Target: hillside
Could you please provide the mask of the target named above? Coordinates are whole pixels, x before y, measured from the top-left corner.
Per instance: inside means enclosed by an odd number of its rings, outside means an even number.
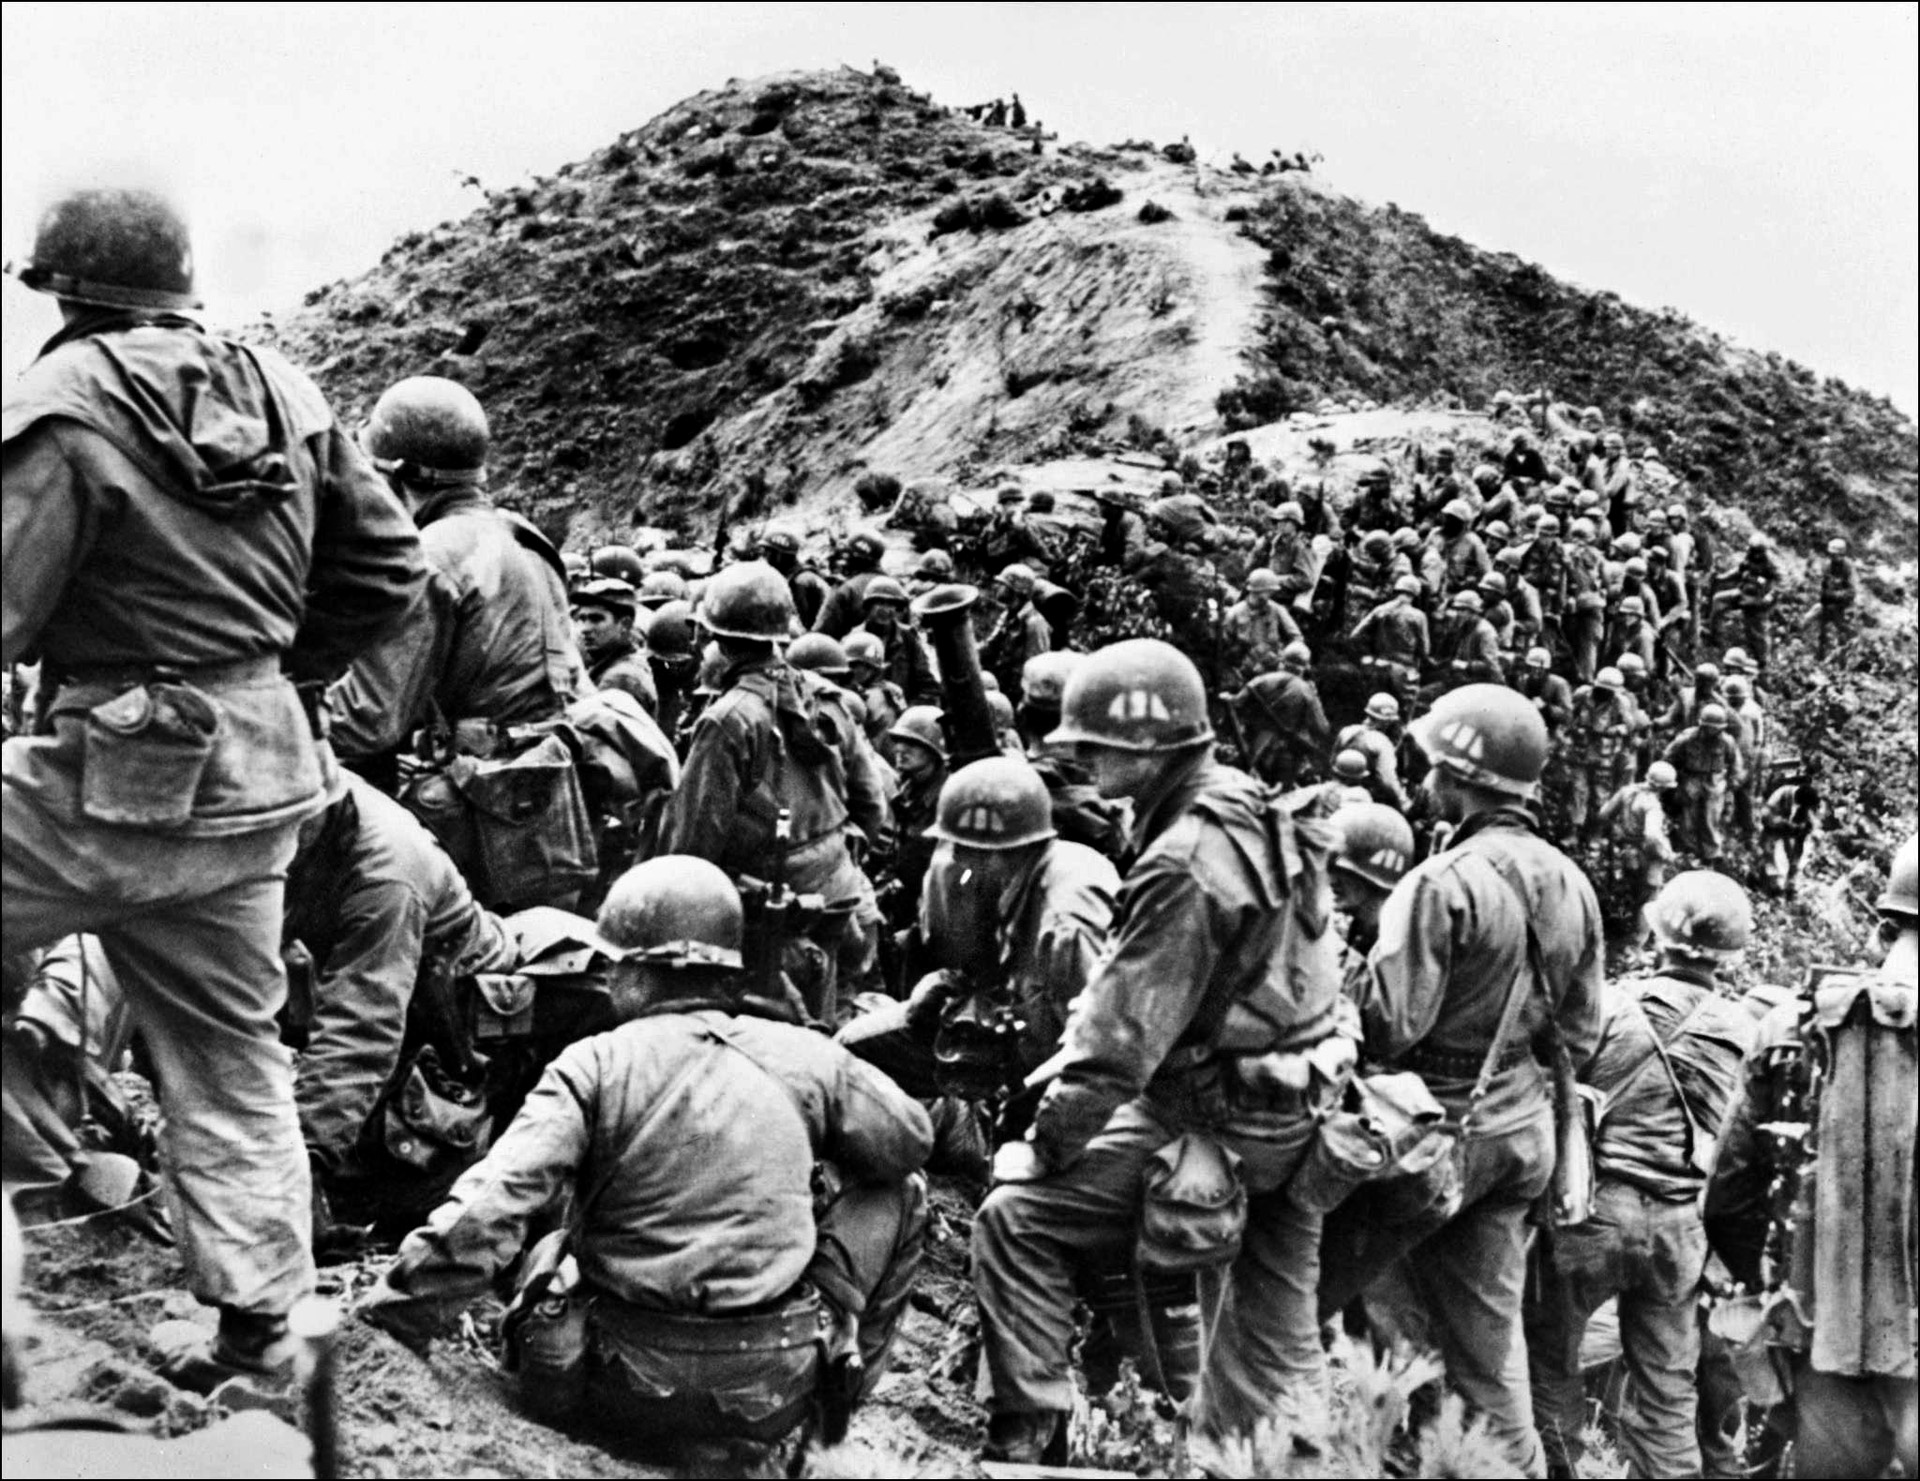
[[[1756,509],[1788,537],[1846,527],[1898,561],[1914,554],[1915,427],[1885,404],[1778,358],[1741,351],[1682,319],[1562,285],[1534,266],[1436,234],[1409,213],[1360,205],[1301,172],[1263,178],[1170,161],[1147,145],[1060,147],[1050,135],[984,127],[882,75],[843,70],[739,81],[689,99],[552,178],[492,193],[473,215],[400,240],[368,274],[315,291],[302,314],[268,330],[351,412],[405,373],[443,373],[470,383],[491,409],[499,439],[498,484],[535,517],[581,537],[648,522],[709,534],[724,498],[741,514],[793,502],[832,506],[864,470],[967,484],[999,466],[1202,438],[1352,397],[1479,408],[1499,386],[1600,403],[1709,494]]]

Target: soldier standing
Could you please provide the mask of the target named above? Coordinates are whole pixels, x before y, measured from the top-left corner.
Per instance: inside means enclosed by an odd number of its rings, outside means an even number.
[[[1756,1306],[1763,1339],[1786,1363],[1785,1408],[1775,1419],[1793,1438],[1795,1475],[1857,1477],[1920,1473],[1916,1367],[1916,1267],[1913,1219],[1920,1195],[1916,1182],[1916,995],[1920,993],[1920,838],[1910,837],[1898,852],[1879,906],[1883,930],[1893,937],[1879,971],[1830,974],[1762,1020],[1725,1125],[1702,1205],[1709,1244]]]
[[[1824,660],[1830,642],[1846,643],[1850,638],[1857,593],[1857,580],[1847,541],[1836,537],[1828,543],[1827,561],[1822,571],[1819,592],[1816,649],[1816,656]]]
[[[935,823],[937,806],[948,775],[949,756],[941,709],[930,705],[913,705],[903,712],[889,731],[889,759],[900,783],[892,802],[895,835],[893,875],[894,897],[883,903],[891,922],[900,928],[910,924],[919,914],[921,887],[936,846],[928,831]]]
[[[1108,949],[1085,991],[1026,1142],[1008,1144],[995,1160],[1000,1181],[974,1221],[974,1275],[992,1391],[988,1457],[1030,1462],[1063,1457],[1065,1420],[1074,1400],[1069,1368],[1077,1263],[1122,1261],[1132,1242],[1147,1164],[1185,1132],[1207,1132],[1240,1157],[1250,1211],[1195,1428],[1222,1438],[1267,1415],[1309,1436],[1325,1420],[1326,1368],[1314,1308],[1320,1217],[1292,1203],[1284,1187],[1310,1146],[1316,1116],[1345,1083],[1310,1074],[1304,1055],[1337,1036],[1340,997],[1323,857],[1245,774],[1215,763],[1201,674],[1177,649],[1152,639],[1116,643],[1088,657],[1069,680],[1055,742],[1078,746],[1105,797],[1134,799],[1139,857],[1124,880]],[[1290,1062],[1271,1075],[1242,1072],[1238,1066],[1277,1054]],[[1284,980],[1284,1004],[1265,984]]]
[[[1721,853],[1721,829],[1728,792],[1745,785],[1745,775],[1737,741],[1729,732],[1729,716],[1723,705],[1714,703],[1702,706],[1697,724],[1676,736],[1667,746],[1664,759],[1674,766],[1680,779],[1682,810],[1679,828],[1681,848],[1711,864]]]
[[[1432,765],[1424,785],[1436,815],[1456,826],[1448,846],[1410,871],[1386,903],[1361,992],[1365,1050],[1378,1063],[1419,1072],[1450,1117],[1469,1117],[1471,1127],[1458,1148],[1459,1212],[1436,1231],[1417,1223],[1369,1234],[1367,1207],[1352,1200],[1329,1218],[1326,1251],[1340,1251],[1343,1269],[1322,1271],[1321,1308],[1338,1310],[1411,1247],[1418,1248],[1411,1275],[1434,1320],[1450,1382],[1486,1420],[1524,1475],[1543,1474],[1528,1388],[1517,1368],[1530,1208],[1549,1188],[1556,1153],[1552,1085],[1532,1045],[1556,1040],[1576,1069],[1587,1061],[1598,1036],[1603,964],[1600,914],[1592,888],[1578,867],[1540,836],[1531,806],[1547,758],[1548,736],[1538,713],[1510,689],[1472,685],[1445,696],[1413,728]],[[1496,1042],[1496,1023],[1513,1018],[1507,1043]],[[1491,1048],[1493,1075],[1479,1093]]]
[[[844,578],[825,600],[811,628],[842,641],[863,619],[862,599],[867,585],[882,574],[883,543],[875,536],[862,530],[849,538],[844,549]]]
[[[801,564],[801,541],[797,531],[785,524],[769,524],[758,541],[758,557],[772,566],[788,580],[799,621],[804,628],[812,629],[831,593],[831,589],[823,576],[811,566]]]
[[[1413,603],[1422,590],[1419,577],[1408,575],[1396,579],[1391,597],[1362,618],[1349,636],[1353,642],[1366,645],[1360,662],[1390,682],[1398,704],[1411,706],[1431,649],[1426,616]]]
[[[1677,772],[1665,760],[1652,763],[1643,782],[1630,783],[1614,793],[1600,810],[1599,820],[1612,839],[1618,876],[1627,882],[1635,946],[1642,945],[1652,928],[1644,910],[1656,896],[1676,855],[1668,834],[1664,797],[1678,785]]]
[[[1653,973],[1607,986],[1600,1042],[1584,1081],[1605,1098],[1593,1149],[1597,1183],[1590,1221],[1546,1235],[1536,1254],[1541,1295],[1526,1308],[1526,1338],[1536,1420],[1548,1454],[1548,1477],[1577,1476],[1587,1415],[1579,1354],[1589,1318],[1607,1299],[1615,1299],[1629,1386],[1616,1431],[1633,1475],[1698,1476],[1702,1467],[1696,1424],[1700,1335],[1697,1312],[1708,1242],[1698,1209],[1717,1129],[1733,1096],[1756,1027],[1749,1012],[1723,994],[1715,973],[1745,947],[1752,935],[1752,906],[1737,883],[1711,870],[1681,873],[1662,890],[1650,913],[1661,956]]]
[[[1309,675],[1312,656],[1305,643],[1290,642],[1281,650],[1278,671],[1255,676],[1238,695],[1229,695],[1248,743],[1248,768],[1267,783],[1289,789],[1300,784],[1306,773],[1325,753],[1331,731],[1317,689]]]
[[[598,688],[621,690],[639,701],[649,715],[658,715],[658,693],[647,651],[635,634],[637,603],[633,587],[621,579],[603,577],[577,582],[570,593],[573,621],[589,676]]]
[[[1745,645],[1752,656],[1758,672],[1764,675],[1771,658],[1771,612],[1776,603],[1780,573],[1767,537],[1763,532],[1754,531],[1737,572]]]
[[[1282,589],[1281,579],[1271,568],[1257,567],[1248,576],[1244,597],[1226,610],[1221,627],[1222,668],[1221,683],[1226,688],[1243,688],[1252,677],[1272,671],[1284,646],[1301,639],[1300,629],[1290,613],[1274,598]]]
[[[285,878],[300,821],[323,808],[331,764],[309,696],[399,619],[427,581],[417,533],[308,379],[276,356],[207,333],[198,325],[188,230],[171,203],[145,191],[98,188],[64,196],[41,219],[22,283],[57,297],[64,326],[5,396],[0,666],[38,654],[44,696],[34,735],[7,739],[0,776],[0,929],[8,952],[27,952],[81,930],[97,933],[142,1025],[162,1114],[162,1163],[189,1290],[221,1311],[217,1334],[169,1360],[168,1376],[205,1393],[229,1377],[274,1371],[288,1359],[285,1313],[312,1290],[308,1177],[288,1060],[273,1023],[288,990],[279,952]]]

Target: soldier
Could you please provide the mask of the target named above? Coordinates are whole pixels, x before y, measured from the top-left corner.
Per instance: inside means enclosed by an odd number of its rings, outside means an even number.
[[[1567,605],[1562,614],[1561,627],[1571,653],[1576,680],[1591,682],[1599,664],[1604,618],[1605,597],[1602,589],[1599,552],[1594,548],[1595,526],[1587,519],[1574,520],[1565,549],[1568,570]]]
[[[1590,842],[1600,827],[1600,809],[1627,777],[1637,728],[1637,717],[1631,701],[1624,695],[1624,679],[1617,667],[1602,669],[1591,686],[1576,694],[1569,729],[1569,791],[1567,818],[1569,831],[1580,843]]]
[[[588,675],[599,688],[620,690],[635,697],[650,715],[658,716],[658,694],[649,655],[635,633],[636,601],[633,588],[623,580],[601,577],[577,583],[570,593],[572,614],[579,645],[587,665]]]
[[[1688,636],[1693,618],[1684,581],[1671,570],[1669,556],[1664,545],[1649,546],[1645,559],[1647,566],[1644,587],[1654,600],[1659,615],[1657,623],[1656,670],[1664,681],[1671,678],[1678,667],[1677,658],[1690,658],[1693,650]]]
[[[1364,978],[1365,960],[1378,938],[1380,914],[1385,902],[1413,862],[1415,843],[1411,827],[1399,811],[1373,801],[1340,806],[1330,819],[1339,840],[1330,868],[1332,894],[1343,925],[1343,986],[1357,1000]]]
[[[1737,572],[1745,645],[1751,653],[1760,673],[1764,675],[1771,656],[1771,612],[1776,604],[1780,573],[1765,532],[1754,531]]]
[[[624,875],[600,911],[599,934],[620,954],[612,1001],[621,1026],[568,1047],[548,1068],[501,1139],[402,1248],[358,1309],[362,1318],[419,1346],[446,1329],[520,1253],[538,1215],[570,1198],[573,1224],[530,1251],[507,1325],[508,1363],[536,1415],[553,1420],[584,1409],[637,1439],[724,1441],[737,1446],[715,1473],[748,1474],[818,1404],[828,1440],[839,1439],[849,1413],[880,1379],[920,1261],[926,1230],[925,1162],[932,1138],[925,1112],[881,1074],[746,991],[741,968],[742,906],[730,882],[704,859],[658,857]]]
[[[1515,687],[1520,694],[1530,700],[1548,728],[1550,737],[1557,743],[1573,714],[1573,694],[1566,680],[1551,672],[1551,656],[1545,648],[1535,647],[1527,652]]]
[[[777,571],[757,561],[727,567],[709,582],[702,601],[701,622],[714,636],[721,662],[720,693],[696,723],[680,784],[663,814],[659,850],[708,858],[737,878],[781,879],[797,894],[815,894],[845,915],[845,933],[830,949],[839,969],[809,1009],[825,1023],[835,1018],[837,982],[858,982],[874,962],[879,914],[871,885],[848,850],[850,832],[878,847],[890,823],[880,777],[839,709],[822,703],[816,690],[780,658],[777,646],[790,632],[793,613],[790,590]]]
[[[1071,1003],[1087,984],[1107,933],[1120,880],[1111,863],[1089,848],[1059,840],[1051,824],[1051,800],[1038,773],[1023,759],[998,757],[972,763],[947,779],[940,792],[931,863],[917,909],[919,978],[907,1000],[861,1016],[839,1033],[839,1042],[919,1098],[955,1093],[974,1100],[1004,1095],[1057,1050]],[[955,1058],[980,1052],[967,1029],[989,1024],[1006,1029],[994,1047],[1002,1056],[995,1065],[955,1065]],[[961,1029],[942,1033],[957,1018]]]
[[[496,507],[485,491],[490,432],[484,411],[466,387],[435,376],[402,379],[380,397],[362,437],[367,453],[412,513],[431,572],[425,595],[383,641],[361,656],[329,696],[331,743],[342,757],[364,761],[376,782],[383,779],[383,761],[421,727],[448,728],[454,755],[507,755],[539,742],[574,699],[591,689],[570,622],[563,567],[553,546],[527,520]]]
[[[330,764],[309,697],[393,626],[426,585],[418,534],[308,379],[275,355],[209,334],[198,325],[188,229],[172,204],[144,190],[92,189],[65,195],[42,216],[21,283],[57,297],[64,326],[6,393],[0,527],[0,669],[38,655],[43,696],[34,734],[7,739],[0,768],[0,933],[10,954],[31,951],[81,930],[97,933],[142,1027],[162,1116],[160,1138],[174,1230],[192,1294],[221,1311],[217,1334],[169,1364],[169,1375],[205,1392],[230,1377],[276,1370],[287,1359],[285,1313],[313,1289],[308,1172],[294,1107],[292,1074],[273,1022],[287,995],[279,948],[284,882],[299,822],[324,807]]]
[[[1634,716],[1634,732],[1632,744],[1632,770],[1643,770],[1650,760],[1654,721],[1649,673],[1646,665],[1636,652],[1621,655],[1616,665],[1623,678],[1623,696],[1632,708]]]
[[[647,574],[645,564],[636,550],[627,545],[612,544],[593,548],[588,555],[589,575],[621,580],[638,589]]]
[[[940,698],[939,684],[928,648],[920,633],[907,620],[908,599],[904,588],[890,576],[878,575],[868,582],[861,598],[863,621],[858,631],[880,640],[884,653],[881,670],[886,679],[897,685],[910,704],[931,704]]]
[[[798,531],[784,524],[769,524],[763,532],[757,546],[758,558],[773,566],[789,583],[799,621],[804,628],[811,630],[830,596],[831,590],[824,576],[811,566],[801,564],[801,540]]]
[[[1709,614],[1711,565],[1699,538],[1691,531],[1688,511],[1684,504],[1676,501],[1667,506],[1665,544],[1672,573],[1685,584],[1688,605],[1687,638],[1690,653],[1699,651],[1701,629]]]
[[[1400,576],[1412,574],[1411,563],[1394,551],[1391,533],[1384,530],[1373,530],[1364,535],[1352,556],[1347,581],[1342,622],[1348,625],[1391,598],[1393,583]]]
[[[848,663],[848,688],[860,701],[865,713],[865,730],[874,746],[883,746],[889,730],[909,705],[904,690],[885,676],[885,647],[877,636],[861,628],[848,634],[843,647]]]
[[[1827,546],[1827,561],[1822,571],[1818,602],[1816,656],[1824,660],[1830,640],[1843,644],[1850,639],[1857,592],[1857,580],[1847,541],[1836,537]]]
[[[1645,909],[1659,892],[1676,854],[1669,837],[1665,798],[1678,786],[1678,776],[1672,765],[1664,760],[1652,762],[1643,781],[1626,784],[1611,796],[1600,811],[1600,823],[1607,829],[1619,878],[1627,884],[1635,947],[1643,946],[1652,927]]]
[[[1482,603],[1482,615],[1494,632],[1498,651],[1504,668],[1510,667],[1517,656],[1523,651],[1519,643],[1518,624],[1514,608],[1509,599],[1510,590],[1507,578],[1501,571],[1491,571],[1479,581],[1476,591]]]
[[[1615,666],[1626,656],[1636,656],[1643,670],[1651,667],[1655,660],[1657,635],[1655,628],[1647,621],[1645,603],[1638,595],[1626,595],[1620,599],[1616,616],[1608,628],[1603,647],[1605,653],[1612,655]]]
[[[1883,933],[1893,937],[1879,972],[1833,973],[1762,1020],[1724,1125],[1703,1205],[1708,1240],[1742,1290],[1754,1295],[1760,1338],[1786,1366],[1785,1405],[1773,1421],[1792,1437],[1795,1475],[1854,1477],[1920,1473],[1920,1445],[1916,1445],[1916,1269],[1912,1219],[1915,1206],[1915,998],[1920,989],[1920,839],[1910,837],[1898,852],[1879,906]]]
[[[1729,717],[1724,705],[1714,702],[1701,707],[1697,724],[1681,732],[1667,746],[1664,757],[1679,774],[1682,806],[1679,828],[1680,846],[1709,864],[1716,860],[1721,852],[1721,827],[1728,791],[1744,786],[1746,779],[1736,739],[1728,733]]]
[[[1132,572],[1145,559],[1147,542],[1145,527],[1133,496],[1124,492],[1100,489],[1092,494],[1101,509],[1102,524],[1099,534],[1096,554],[1098,563],[1125,572]]]
[[[1449,845],[1408,873],[1386,903],[1361,990],[1366,1054],[1392,1068],[1418,1071],[1449,1116],[1470,1118],[1470,1129],[1457,1147],[1458,1212],[1436,1231],[1428,1221],[1381,1229],[1370,1204],[1351,1200],[1329,1218],[1323,1270],[1321,1308],[1338,1310],[1407,1250],[1417,1247],[1410,1274],[1432,1317],[1450,1382],[1481,1415],[1524,1475],[1544,1473],[1528,1390],[1517,1364],[1530,1206],[1548,1191],[1556,1155],[1552,1082],[1530,1045],[1554,1041],[1574,1068],[1587,1063],[1598,1035],[1603,963],[1599,905],[1583,872],[1539,835],[1531,807],[1547,757],[1548,735],[1538,713],[1509,689],[1471,685],[1445,696],[1413,728],[1431,763],[1425,786],[1435,814],[1456,826]],[[1502,1041],[1495,1022],[1512,1026]]]
[[[1791,895],[1795,877],[1818,814],[1820,794],[1810,780],[1804,779],[1781,784],[1768,795],[1761,815],[1761,844],[1762,876],[1769,891],[1776,895]]]
[[[1274,597],[1283,590],[1281,578],[1269,567],[1256,567],[1248,576],[1244,597],[1227,609],[1221,624],[1222,667],[1220,683],[1227,688],[1243,688],[1253,677],[1271,672],[1284,646],[1301,641],[1301,632],[1293,617]]]
[[[1017,487],[1010,486],[999,489],[996,508],[982,540],[982,553],[988,572],[997,572],[1010,563],[1034,561],[1045,564],[1051,554],[1029,528],[1023,511],[1024,495]]]
[[[1134,575],[1152,594],[1156,608],[1173,633],[1175,644],[1190,653],[1211,653],[1215,634],[1212,613],[1219,582],[1214,568],[1202,552],[1213,533],[1202,502],[1193,496],[1174,495],[1156,500],[1148,509],[1147,528],[1152,541]]]
[[[1433,553],[1437,557],[1439,580],[1436,584],[1440,595],[1448,595],[1473,588],[1492,568],[1491,558],[1481,540],[1472,530],[1472,510],[1464,499],[1455,498],[1447,503],[1442,510],[1439,526],[1433,537]]]
[[[1626,456],[1624,439],[1618,433],[1607,433],[1601,438],[1601,457],[1588,465],[1584,481],[1600,498],[1604,518],[1615,537],[1629,531],[1639,500],[1635,486],[1635,468]]]
[[[1726,680],[1725,690],[1730,726],[1740,750],[1742,769],[1747,783],[1731,795],[1732,829],[1744,842],[1754,838],[1756,810],[1765,801],[1769,776],[1771,729],[1769,717],[1755,697],[1751,680],[1744,675],[1734,675]]]
[[[1029,661],[1022,675],[1021,697],[1016,716],[1027,759],[1048,789],[1053,824],[1061,839],[1091,848],[1111,860],[1119,861],[1125,852],[1125,832],[1119,808],[1101,799],[1091,784],[1091,774],[1069,755],[1051,753],[1044,742],[1060,723],[1060,702],[1068,678],[1083,659],[1081,653],[1059,650]]]
[[[289,1011],[290,1025],[303,1039],[294,1097],[314,1180],[314,1246],[320,1252],[354,1243],[333,1218],[338,1207],[407,1209],[405,1225],[426,1212],[485,1144],[484,1138],[459,1146],[442,1138],[431,1114],[391,1092],[404,1086],[403,1045],[412,1037],[414,1065],[423,1043],[435,1043],[433,1062],[421,1079],[444,1109],[443,1078],[457,1076],[475,1050],[449,995],[452,980],[474,973],[511,971],[519,950],[507,923],[475,903],[466,882],[433,837],[411,813],[358,777],[349,777],[339,798],[301,828],[300,848],[289,869],[285,939],[303,947],[313,963],[313,980]],[[393,1156],[389,1146],[407,1136],[422,1150],[409,1162]],[[483,1086],[477,1079],[460,1083],[484,1109]],[[393,1138],[372,1123],[382,1107]],[[417,992],[425,996],[408,1034]]]
[[[889,758],[900,785],[892,800],[895,836],[892,898],[881,901],[890,920],[897,926],[909,925],[919,912],[922,885],[936,845],[929,833],[948,774],[949,757],[941,709],[930,705],[913,705],[903,712],[889,731]]]
[[[657,569],[646,572],[636,591],[636,605],[654,614],[675,602],[691,605],[690,590],[686,579],[676,571],[668,569]]]
[[[1703,709],[1709,705],[1724,704],[1724,696],[1721,690],[1719,666],[1707,661],[1696,666],[1693,672],[1691,687],[1678,691],[1673,704],[1659,717],[1659,728],[1671,734],[1695,725]]]
[[[1551,481],[1551,476],[1529,430],[1519,429],[1512,434],[1509,450],[1505,456],[1502,470],[1505,481],[1513,485],[1522,498],[1529,497],[1536,488]]]
[[[1579,1356],[1589,1318],[1607,1300],[1615,1300],[1629,1387],[1614,1429],[1634,1476],[1698,1476],[1702,1466],[1696,1423],[1700,1333],[1696,1315],[1708,1246],[1698,1208],[1715,1134],[1739,1082],[1741,1059],[1754,1039],[1755,1021],[1719,984],[1716,975],[1752,938],[1752,911],[1744,890],[1711,870],[1681,873],[1662,889],[1650,912],[1660,959],[1652,973],[1608,985],[1604,995],[1600,1044],[1584,1081],[1604,1098],[1593,1149],[1596,1181],[1591,1220],[1551,1232],[1537,1251],[1540,1297],[1526,1308],[1526,1340],[1536,1420],[1547,1450],[1549,1476],[1578,1476],[1588,1413]]]
[[[1305,643],[1294,641],[1282,648],[1277,671],[1255,676],[1238,695],[1228,695],[1248,744],[1247,767],[1268,784],[1290,789],[1300,784],[1317,759],[1324,755],[1331,732],[1318,692],[1309,674],[1312,656]]]
[[[883,543],[875,535],[862,531],[850,536],[843,550],[845,578],[830,592],[811,628],[841,641],[862,621],[862,601],[867,585],[882,574]]]
[[[1366,644],[1360,663],[1391,685],[1400,703],[1411,704],[1430,655],[1430,643],[1426,616],[1413,603],[1422,590],[1419,577],[1408,575],[1396,579],[1391,596],[1361,619],[1350,635],[1351,642]]]
[[[1303,606],[1310,601],[1318,578],[1319,561],[1314,551],[1311,537],[1305,532],[1305,514],[1299,503],[1288,499],[1275,509],[1275,524],[1267,557],[1267,567],[1279,578],[1275,594],[1278,603],[1287,606]]]
[[[1401,705],[1391,694],[1381,692],[1371,696],[1365,708],[1363,721],[1342,728],[1334,743],[1335,754],[1352,749],[1366,758],[1369,791],[1377,793],[1377,799],[1404,814],[1413,806],[1400,781],[1398,755],[1402,716]]]
[[[1542,642],[1551,649],[1557,646],[1571,655],[1570,635],[1574,593],[1572,563],[1560,540],[1561,528],[1559,519],[1547,513],[1536,521],[1533,540],[1520,560],[1519,573],[1534,589],[1540,604]]]
[[[1518,652],[1540,644],[1544,623],[1540,593],[1521,569],[1526,552],[1515,545],[1500,552],[1496,559],[1497,574],[1504,574],[1507,588],[1506,598],[1514,613],[1513,651]]]
[[[1505,677],[1496,629],[1483,617],[1480,595],[1471,589],[1457,592],[1450,603],[1450,613],[1434,643],[1433,660],[1437,670],[1437,689],[1443,691],[1471,682],[1503,682]]]
[[[1197,1432],[1220,1439],[1267,1415],[1308,1438],[1324,1423],[1326,1367],[1313,1307],[1320,1217],[1292,1203],[1284,1187],[1308,1148],[1316,1115],[1345,1087],[1333,1049],[1341,1003],[1319,838],[1274,809],[1253,779],[1213,761],[1205,691],[1195,666],[1166,643],[1134,639],[1091,654],[1070,678],[1055,742],[1079,746],[1104,797],[1133,797],[1140,855],[1124,880],[1107,950],[1084,992],[1027,1139],[1002,1148],[994,1163],[999,1180],[974,1222],[974,1276],[991,1391],[988,1457],[1025,1462],[1064,1457],[1077,1262],[1121,1263],[1132,1244],[1145,1172],[1157,1153],[1183,1133],[1204,1130],[1238,1156],[1249,1203],[1247,1225],[1214,1341],[1212,1370],[1198,1400]],[[1311,1076],[1309,1053],[1331,1068]]]
[[[1020,676],[1029,660],[1053,650],[1056,639],[1052,625],[1035,602],[1037,580],[1033,570],[1022,563],[1007,565],[996,578],[1003,612],[995,629],[981,644],[984,666],[1000,676],[1003,686],[1017,692]]]
[[[658,698],[655,717],[663,733],[671,740],[678,739],[696,669],[694,621],[690,604],[683,600],[667,602],[654,611],[647,630],[647,655]]]

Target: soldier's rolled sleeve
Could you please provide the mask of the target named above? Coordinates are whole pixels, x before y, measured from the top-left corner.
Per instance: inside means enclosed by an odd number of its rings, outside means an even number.
[[[1133,870],[1123,885],[1111,953],[1085,989],[1085,1002],[1067,1030],[1065,1063],[1058,1079],[1047,1089],[1036,1115],[1032,1138],[1049,1168],[1070,1168],[1117,1108],[1139,1095],[1191,1024],[1214,972],[1221,944],[1234,934],[1218,918],[1217,906],[1182,859],[1178,868],[1170,857]]]
[[[0,470],[0,558],[4,563],[4,581],[0,581],[0,662],[10,666],[28,656],[60,600],[75,569],[90,546],[97,523],[88,484],[63,451],[55,425],[45,419],[5,444]]]
[[[351,441],[335,427],[312,443],[320,475],[319,501],[304,618],[287,663],[295,679],[333,680],[362,651],[395,626],[419,597],[427,581],[428,568],[417,531],[405,507]]]
[[[822,1153],[844,1171],[863,1181],[884,1183],[897,1181],[923,1166],[932,1150],[932,1127],[925,1110],[879,1070],[842,1051],[840,1068],[829,1104]]]
[[[382,1328],[427,1337],[442,1331],[524,1247],[529,1221],[550,1203],[563,1187],[571,1186],[588,1150],[594,1072],[592,1040],[570,1047],[549,1066],[507,1130],[482,1162],[464,1174],[424,1225],[407,1236],[394,1261],[362,1307]]]

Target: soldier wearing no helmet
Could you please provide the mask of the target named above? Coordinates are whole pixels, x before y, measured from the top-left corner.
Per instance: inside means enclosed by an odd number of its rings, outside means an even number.
[[[637,601],[633,586],[621,579],[602,577],[576,582],[570,594],[575,630],[590,678],[599,688],[622,690],[637,699],[650,715],[658,715],[658,693],[645,647],[635,629]]]

